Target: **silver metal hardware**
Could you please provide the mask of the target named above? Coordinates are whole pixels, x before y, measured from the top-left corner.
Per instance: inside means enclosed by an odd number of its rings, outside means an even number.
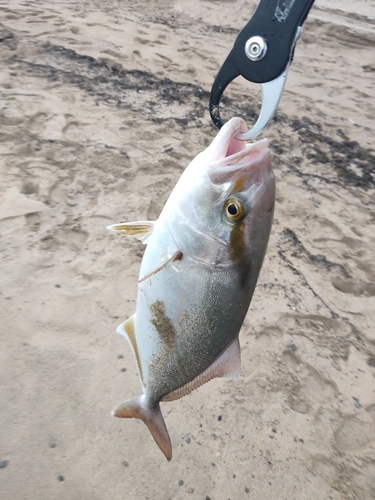
[[[272,81],[261,84],[262,96],[262,103],[260,113],[257,120],[252,129],[251,129],[245,133],[238,134],[235,138],[239,140],[248,140],[256,138],[265,128],[272,118],[276,110],[282,94],[285,85],[286,79],[291,61],[289,61],[285,69],[281,75]],[[264,54],[256,59],[249,57],[247,49],[245,49],[246,54],[251,60],[258,60],[265,56],[267,46],[263,38],[256,36],[249,39],[246,44],[246,48],[251,43],[259,43],[256,39],[260,39],[265,45]],[[301,36],[302,32],[302,28],[298,27],[296,31],[291,51],[292,53],[296,43]]]
[[[266,54],[267,50],[267,46],[266,42],[262,37],[258,36],[254,36],[247,40],[245,47],[245,53],[248,58],[253,61],[258,61],[262,59]]]
[[[236,135],[235,138],[239,140],[248,140],[253,139],[259,135],[265,128],[272,118],[276,110],[284,88],[289,67],[289,63],[282,74],[274,80],[263,84],[261,84],[262,94],[262,104],[259,116],[253,128],[247,132]]]

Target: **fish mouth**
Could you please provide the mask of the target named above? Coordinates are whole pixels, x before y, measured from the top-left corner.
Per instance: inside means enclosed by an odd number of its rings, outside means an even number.
[[[270,178],[274,177],[271,165],[270,157],[269,144],[268,140],[264,139],[254,143],[248,143],[243,140],[237,139],[238,134],[247,131],[247,126],[243,119],[236,117],[225,123],[207,151],[211,149],[208,173],[210,180],[215,184],[222,184],[233,180],[236,175],[245,174],[248,179],[247,183],[265,181]]]
[[[249,167],[252,163],[257,164],[253,160],[258,157],[268,153],[268,147],[269,143],[267,139],[264,139],[255,143],[251,143],[235,138],[239,133],[243,133],[247,131],[247,127],[245,122],[242,118],[235,117],[223,125],[219,133],[211,145],[211,167],[231,166],[239,168]]]

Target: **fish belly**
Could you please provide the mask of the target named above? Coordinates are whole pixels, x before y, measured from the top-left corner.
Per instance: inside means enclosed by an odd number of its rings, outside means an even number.
[[[237,337],[250,302],[252,291],[248,286],[241,289],[237,269],[226,269],[212,270],[185,257],[180,261],[172,264],[139,285],[135,326],[135,331],[142,369],[144,390],[150,402],[157,402],[165,396],[189,383],[210,367],[223,352]]]

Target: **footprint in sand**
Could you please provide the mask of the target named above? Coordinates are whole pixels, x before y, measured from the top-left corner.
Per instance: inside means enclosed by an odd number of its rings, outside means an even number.
[[[332,269],[331,282],[335,289],[343,293],[358,296],[375,296],[375,269],[372,263],[372,256],[369,250],[369,243],[360,229],[355,227],[350,228],[358,238],[345,235],[340,228],[331,221],[327,219],[323,219],[320,224],[327,237],[320,237],[313,240],[313,246],[321,251],[338,254],[347,261],[349,265],[342,266],[341,270],[337,267]],[[337,237],[332,238],[332,235]]]
[[[63,134],[67,134],[67,132],[73,132],[73,135],[75,130],[79,129],[80,125],[80,123],[76,121],[70,121],[62,128],[62,132]]]
[[[375,441],[375,421],[371,416],[369,412],[362,408],[354,415],[345,417],[339,427],[334,434],[335,444],[339,451],[352,452],[360,450]]]
[[[39,192],[39,187],[37,184],[30,181],[24,181],[23,185],[22,186],[21,193],[27,196],[30,195],[36,194],[36,196]]]
[[[375,296],[375,284],[373,281],[369,282],[357,282],[346,280],[338,276],[339,277],[332,278],[332,285],[339,291],[346,294],[350,294],[356,296],[364,296],[368,297]]]
[[[336,243],[345,249],[342,253],[342,256],[356,266],[357,269],[352,273],[354,277],[345,277],[341,275],[336,275],[331,278],[332,285],[338,290],[346,294],[351,294],[355,296],[366,296],[368,297],[375,296],[375,269],[373,265],[372,256],[368,251],[368,244],[358,239],[344,236]]]
[[[34,213],[30,214],[26,214],[25,217],[26,222],[31,232],[36,232],[39,230],[40,224],[40,215],[37,213]]]
[[[284,333],[282,329],[275,325],[270,325],[262,329],[262,330],[256,337],[257,340],[266,347],[272,344],[274,340],[282,337]]]
[[[327,379],[313,367],[307,363],[303,363],[292,351],[285,351],[283,354],[284,361],[290,366],[300,365],[302,372],[302,385],[295,386],[290,392],[288,398],[288,404],[293,411],[304,414],[309,413],[315,415],[324,403],[332,400],[340,392],[335,384]]]
[[[48,114],[44,112],[38,112],[33,115],[29,117],[27,121],[27,125],[28,129],[36,133],[40,132],[45,126],[45,123],[48,118]]]
[[[351,326],[346,322],[330,318],[326,316],[314,314],[307,315],[286,314],[281,317],[278,322],[278,327],[294,336],[295,335],[305,337],[310,341],[315,343],[317,349],[329,349],[333,354],[333,359],[347,357],[349,353],[349,341],[352,331]]]
[[[84,246],[88,238],[88,233],[82,230],[79,224],[77,224],[70,227],[56,227],[41,239],[41,249],[45,251],[51,251],[55,252],[61,248],[64,252],[68,248],[75,253],[80,252]]]
[[[50,189],[48,200],[50,206],[55,207],[61,203],[65,203],[66,201],[73,182],[73,180],[67,177],[56,182]]]

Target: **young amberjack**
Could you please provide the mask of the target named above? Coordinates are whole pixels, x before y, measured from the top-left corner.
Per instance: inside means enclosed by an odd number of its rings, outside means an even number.
[[[238,335],[252,297],[263,261],[271,229],[275,200],[275,180],[271,165],[267,139],[251,144],[235,139],[236,134],[247,131],[245,122],[239,118],[234,118],[224,125],[210,146],[196,157],[185,170],[165,205],[158,220],[115,224],[108,228],[139,238],[147,245],[140,269],[136,312],[117,329],[129,342],[135,355],[143,391],[142,395],[126,401],[113,410],[113,416],[125,418],[139,418],[147,425],[156,442],[168,460],[172,458],[172,448],[159,403],[178,399],[215,377],[237,377],[240,373],[240,350]]]

